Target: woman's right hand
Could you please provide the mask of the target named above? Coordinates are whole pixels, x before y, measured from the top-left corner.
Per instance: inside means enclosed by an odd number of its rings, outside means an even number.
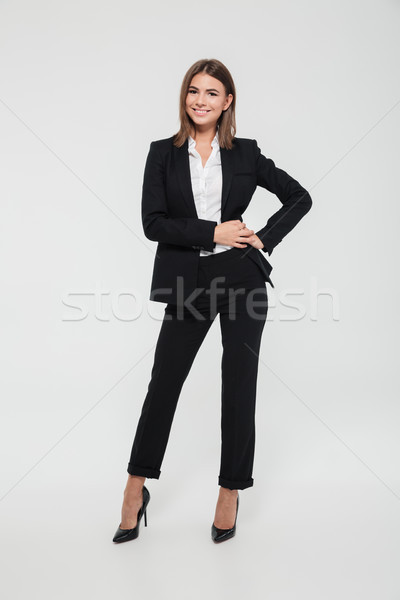
[[[213,240],[214,242],[222,245],[226,245],[239,248],[247,248],[246,238],[254,234],[254,231],[247,228],[245,223],[239,220],[231,220],[222,223],[216,226]]]

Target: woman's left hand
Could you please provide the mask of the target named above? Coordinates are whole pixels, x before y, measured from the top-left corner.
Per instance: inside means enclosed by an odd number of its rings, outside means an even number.
[[[249,243],[252,246],[257,249],[260,249],[264,247],[264,245],[260,238],[255,234],[252,235],[247,237],[245,243]]]

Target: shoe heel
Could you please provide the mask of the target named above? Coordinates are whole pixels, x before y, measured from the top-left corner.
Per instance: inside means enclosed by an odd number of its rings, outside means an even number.
[[[142,516],[144,516],[145,526],[147,526],[147,506],[150,500],[150,494],[146,486],[143,486],[143,502],[141,507],[138,513],[138,519],[135,528],[129,529],[121,529],[119,525],[112,541],[117,543],[124,542],[135,539],[139,536],[139,527]]]

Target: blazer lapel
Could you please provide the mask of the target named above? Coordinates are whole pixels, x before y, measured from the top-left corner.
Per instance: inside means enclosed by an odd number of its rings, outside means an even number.
[[[233,173],[233,155],[234,147],[230,150],[220,147],[221,164],[222,168],[223,182],[222,188],[221,209],[221,217],[222,217],[229,193],[232,181]]]
[[[184,144],[178,148],[173,145],[174,150],[176,154],[176,170],[181,190],[189,212],[189,215],[193,217],[198,217],[196,209],[191,181],[190,168],[188,149],[188,137]]]
[[[190,215],[194,217],[198,217],[196,209],[191,181],[190,167],[188,149],[188,138],[180,148],[174,147],[176,154],[176,161],[178,180]],[[232,150],[228,150],[224,148],[220,147],[220,151],[222,174],[222,186],[221,209],[221,215],[222,215],[227,201],[232,181],[233,173],[233,163]]]

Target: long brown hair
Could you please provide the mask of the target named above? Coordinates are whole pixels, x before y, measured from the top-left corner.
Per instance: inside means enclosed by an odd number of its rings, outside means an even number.
[[[180,119],[180,130],[174,135],[173,144],[179,148],[183,145],[195,126],[192,120],[186,112],[186,100],[189,87],[193,78],[196,74],[204,72],[220,81],[224,85],[226,96],[232,93],[233,99],[228,109],[222,112],[217,122],[218,137],[219,145],[224,148],[231,149],[233,145],[232,141],[236,133],[235,107],[236,101],[236,91],[232,76],[229,71],[223,63],[216,59],[200,59],[191,66],[186,73],[183,80],[180,93],[179,117]]]

